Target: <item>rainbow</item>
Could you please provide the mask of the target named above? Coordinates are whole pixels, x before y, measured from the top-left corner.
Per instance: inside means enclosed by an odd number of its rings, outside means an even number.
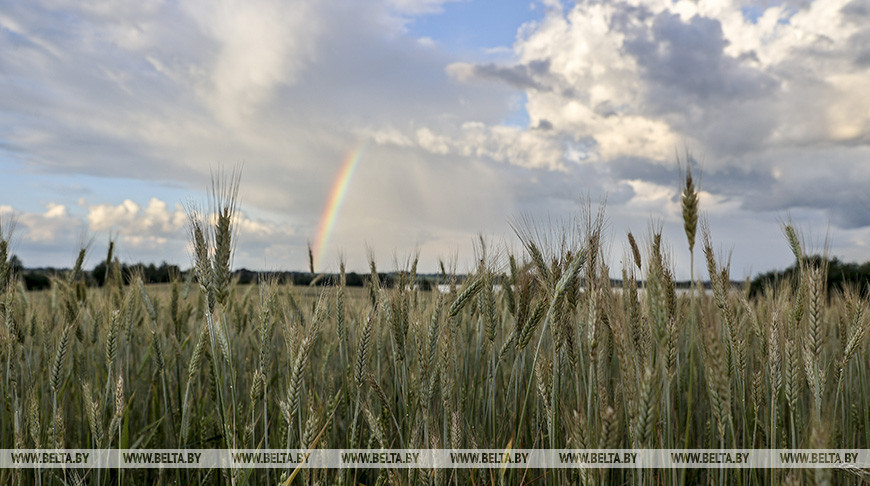
[[[331,235],[339,212],[355,170],[365,151],[365,145],[359,145],[347,154],[334,182],[321,217],[317,232],[313,249],[316,267],[320,268],[323,257],[323,253]]]

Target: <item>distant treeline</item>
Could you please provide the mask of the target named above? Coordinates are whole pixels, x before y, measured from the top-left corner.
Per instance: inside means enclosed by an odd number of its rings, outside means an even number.
[[[836,258],[827,258],[817,255],[807,257],[808,263],[814,265],[827,264],[827,283],[829,291],[842,289],[847,286],[852,286],[866,296],[870,290],[870,262],[860,263],[845,263]],[[795,264],[784,270],[772,271],[760,275],[752,280],[750,291],[752,295],[756,295],[763,291],[765,287],[775,288],[778,283],[786,279],[793,279],[798,270]]]
[[[866,295],[870,290],[870,262],[859,263],[845,263],[835,258],[823,260],[819,255],[807,258],[815,264],[827,262],[829,290],[839,289],[846,285],[852,285]],[[248,284],[271,279],[283,284],[291,283],[300,286],[320,286],[337,284],[339,278],[337,274],[314,274],[298,271],[256,271],[243,268],[235,271],[234,275],[239,284]],[[145,283],[168,283],[177,278],[183,280],[187,278],[189,270],[182,270],[179,266],[163,262],[159,265],[139,263],[133,264],[120,264],[116,262],[125,283],[129,283],[139,274]],[[64,276],[69,269],[43,268],[24,268],[19,259],[14,256],[10,258],[10,266],[14,273],[21,276],[27,290],[37,290],[49,288],[51,277]],[[777,270],[758,275],[751,282],[750,291],[752,295],[757,295],[767,286],[775,287],[779,281],[793,278],[797,268],[793,265],[783,270]],[[81,272],[87,286],[100,287],[107,281],[107,265],[102,261],[90,272]],[[416,274],[416,284],[423,290],[429,290],[439,283],[448,283],[446,276],[439,274]],[[400,281],[407,281],[408,275],[397,272],[378,273],[379,283],[382,287],[392,288]],[[346,275],[346,285],[352,287],[364,287],[371,278],[370,274],[361,274],[349,271]],[[689,288],[688,282],[677,282],[678,288]],[[622,281],[612,280],[612,285],[620,286]],[[457,279],[461,283],[463,276],[459,275]],[[708,281],[701,284],[709,288]]]
[[[284,284],[289,283],[300,286],[326,286],[338,284],[340,278],[339,274],[313,274],[309,272],[289,271],[257,271],[245,269],[235,270],[234,275],[240,284],[246,284],[269,280],[273,280]],[[409,278],[408,272],[378,272],[378,282],[381,287],[392,288],[401,282],[407,282]],[[416,274],[415,279],[418,287],[423,290],[430,290],[438,283],[447,283],[447,279],[443,276],[434,274]],[[367,285],[371,278],[371,274],[361,274],[354,272],[349,272],[345,275],[347,287],[362,287]],[[457,280],[461,281],[465,276],[457,276]]]
[[[268,280],[273,280],[279,283],[303,286],[313,285],[317,286],[334,285],[339,281],[339,274],[312,274],[308,272],[290,271],[256,271],[242,268],[233,272],[236,280],[239,284],[247,284]],[[190,270],[183,270],[178,266],[164,262],[159,265],[139,263],[135,264],[126,264],[115,262],[126,285],[139,276],[148,284],[170,283],[175,279],[186,280]],[[13,272],[20,275],[26,288],[31,291],[50,288],[52,277],[64,277],[69,270],[52,268],[24,268],[14,256]],[[82,271],[81,276],[87,286],[96,287],[103,286],[107,281],[108,268],[105,262],[100,262],[92,271]],[[391,288],[401,281],[408,282],[408,273],[393,272],[385,273],[378,272],[379,286]],[[447,279],[435,274],[416,274],[416,285],[423,290],[429,290],[439,282],[447,284]],[[345,275],[347,287],[364,287],[371,278],[371,274],[359,274],[355,272],[350,272]],[[458,275],[457,279],[461,282],[463,277]]]
[[[137,275],[141,275],[145,283],[167,283],[172,281],[174,277],[184,278],[186,274],[180,267],[163,262],[159,265],[139,263],[135,264],[118,264],[120,272],[125,284],[129,284]],[[49,288],[52,277],[64,277],[70,269],[60,269],[48,267],[30,269],[19,267],[15,273],[21,276],[25,286],[29,290],[39,290]],[[107,280],[107,265],[102,261],[91,271],[82,271],[81,276],[87,285],[95,287],[104,285]]]

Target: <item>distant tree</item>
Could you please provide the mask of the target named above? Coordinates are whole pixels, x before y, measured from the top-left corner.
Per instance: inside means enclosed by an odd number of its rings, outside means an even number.
[[[97,264],[91,272],[91,276],[98,286],[102,287],[106,281],[106,277],[108,269],[106,262],[101,262]]]
[[[21,260],[17,255],[14,254],[9,258],[7,263],[11,271],[12,275],[22,275],[24,268],[23,264]]]
[[[242,285],[256,283],[259,276],[258,272],[253,271],[243,268],[234,272],[238,278],[238,283]]]
[[[346,273],[346,285],[353,287],[361,287],[364,285],[364,281],[362,277],[358,273],[354,272]]]
[[[49,274],[41,271],[26,271],[22,277],[26,290],[39,290],[48,289],[51,285]]]

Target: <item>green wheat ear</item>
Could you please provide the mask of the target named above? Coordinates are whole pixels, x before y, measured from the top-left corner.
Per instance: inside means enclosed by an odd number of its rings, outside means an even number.
[[[690,254],[690,269],[691,281],[694,282],[694,251],[699,215],[699,192],[695,185],[691,167],[692,158],[687,152],[686,157],[686,162],[685,181],[681,196],[682,215],[684,224],[684,230],[687,238]]]
[[[217,302],[225,305],[229,292],[230,282],[232,277],[231,270],[232,258],[235,241],[236,217],[238,209],[238,194],[241,172],[237,169],[228,175],[219,172],[212,177],[211,203],[213,212],[216,219],[214,223],[214,249],[212,269],[212,282]]]
[[[630,230],[627,234],[627,236],[635,263],[639,271],[642,269],[642,262],[640,250],[635,238]]]
[[[696,233],[698,221],[699,193],[695,186],[689,161],[687,160],[685,179],[685,184],[681,195],[682,209],[682,213],[684,224],[684,228],[688,242],[690,251],[693,251],[696,237]]]
[[[803,251],[799,236],[793,223],[790,221],[782,226],[783,231],[789,244],[789,246],[796,260],[800,264],[803,260]]]

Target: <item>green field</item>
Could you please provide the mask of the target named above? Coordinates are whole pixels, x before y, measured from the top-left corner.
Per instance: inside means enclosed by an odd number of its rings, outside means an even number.
[[[480,266],[460,281],[447,273],[440,278],[452,288],[447,294],[416,289],[416,262],[408,265],[389,289],[379,283],[374,266],[366,288],[347,288],[339,277],[324,287],[293,287],[266,282],[248,286],[234,285],[229,268],[231,211],[211,229],[192,217],[196,277],[162,286],[126,285],[116,272],[102,288],[85,287],[80,266],[52,282],[51,290],[30,294],[6,271],[0,298],[0,354],[3,407],[0,411],[0,448],[751,448],[870,448],[870,360],[865,337],[868,325],[867,301],[856,288],[827,292],[825,268],[805,255],[793,226],[785,225],[784,250],[790,245],[800,272],[755,297],[731,284],[727,266],[715,255],[708,231],[701,229],[704,266],[713,291],[676,292],[669,256],[655,228],[638,244],[632,235],[624,243],[627,248],[621,288],[613,288],[602,250],[602,217],[582,218],[574,237],[551,237],[529,227],[518,231],[525,253],[507,257],[479,244]],[[825,470],[362,470],[352,471],[210,470],[47,470],[40,471],[0,470],[1,484],[284,484],[291,476],[294,484],[780,484],[787,481],[839,484],[861,484],[867,473]]]

